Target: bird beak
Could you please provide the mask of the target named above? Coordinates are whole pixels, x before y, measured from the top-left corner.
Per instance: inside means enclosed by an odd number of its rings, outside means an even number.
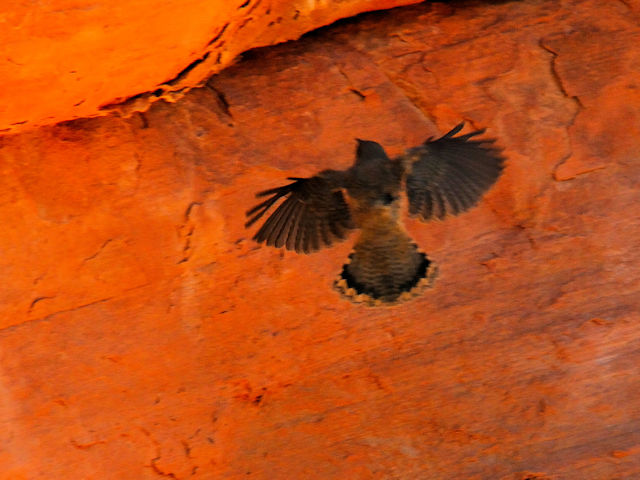
[[[359,143],[357,144],[361,144],[365,141],[363,140],[358,138],[354,139]]]

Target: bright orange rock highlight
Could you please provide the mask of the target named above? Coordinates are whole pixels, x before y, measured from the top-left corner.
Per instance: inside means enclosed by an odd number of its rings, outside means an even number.
[[[20,131],[35,126],[108,113],[119,102],[137,96],[124,109],[125,114],[135,110],[145,110],[150,102],[162,98],[173,101],[189,89],[230,64],[245,50],[297,38],[305,32],[361,12],[414,3],[420,0],[372,0],[309,2],[286,0],[265,1],[257,0],[201,0],[172,2],[153,0],[122,1],[56,0],[37,4],[8,0],[0,6],[0,133]]]
[[[640,354],[638,349],[640,305],[638,191],[640,142],[638,9],[633,2],[547,1],[425,4],[368,15],[279,46],[257,50],[174,103],[155,102],[146,113],[78,120],[0,138],[0,273],[0,478],[5,479],[413,479],[567,480],[640,478]],[[462,119],[498,139],[508,160],[504,175],[478,207],[460,217],[428,224],[406,220],[411,235],[439,266],[435,287],[416,299],[393,308],[370,308],[345,301],[330,287],[356,238],[309,256],[256,246],[243,226],[245,210],[255,204],[254,192],[280,185],[287,178],[352,164],[356,137],[378,140],[392,154],[451,128]]]

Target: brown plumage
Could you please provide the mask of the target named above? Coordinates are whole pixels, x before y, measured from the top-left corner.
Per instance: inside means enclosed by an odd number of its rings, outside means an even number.
[[[358,140],[355,164],[345,171],[325,170],[310,178],[289,177],[290,184],[258,193],[256,197],[269,197],[248,211],[247,227],[258,221],[281,197],[286,198],[265,221],[254,237],[257,242],[302,253],[310,253],[345,238],[351,229],[360,228],[361,235],[334,285],[338,291],[355,301],[371,304],[391,304],[409,298],[432,283],[437,273],[436,267],[412,241],[403,227],[399,217],[400,192],[404,188],[408,199],[409,214],[425,221],[459,214],[474,206],[499,177],[503,169],[503,158],[491,139],[474,139],[485,130],[455,136],[463,127],[462,123],[437,140],[429,139],[421,145],[407,150],[404,155],[391,160],[377,142]]]

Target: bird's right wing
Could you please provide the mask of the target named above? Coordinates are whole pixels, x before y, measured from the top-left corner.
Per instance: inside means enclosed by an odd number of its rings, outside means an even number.
[[[481,130],[462,135],[454,136],[464,127],[462,123],[437,140],[427,140],[424,144],[408,150],[401,159],[405,165],[406,177],[406,189],[409,202],[409,212],[411,216],[417,216],[424,221],[434,218],[443,219],[447,214],[456,215],[467,210],[476,204],[482,196],[496,181],[502,172],[504,160],[498,149],[494,147],[492,139],[471,139],[485,131]]]
[[[244,226],[248,227],[262,217],[281,197],[286,198],[267,219],[253,238],[256,242],[278,247],[285,247],[290,250],[308,253],[330,245],[337,239],[344,239],[348,230],[354,228],[353,221],[342,191],[344,176],[342,171],[326,170],[310,178],[288,177],[295,182],[283,186],[259,192],[256,197],[270,197],[246,212],[248,220]]]

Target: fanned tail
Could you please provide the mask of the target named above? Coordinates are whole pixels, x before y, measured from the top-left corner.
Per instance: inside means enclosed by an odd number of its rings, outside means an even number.
[[[363,228],[362,234],[334,284],[335,288],[347,298],[358,303],[366,303],[370,305],[393,304],[407,300],[420,293],[423,289],[431,286],[437,275],[437,268],[415,244],[401,226],[393,221],[374,223],[375,228]]]

